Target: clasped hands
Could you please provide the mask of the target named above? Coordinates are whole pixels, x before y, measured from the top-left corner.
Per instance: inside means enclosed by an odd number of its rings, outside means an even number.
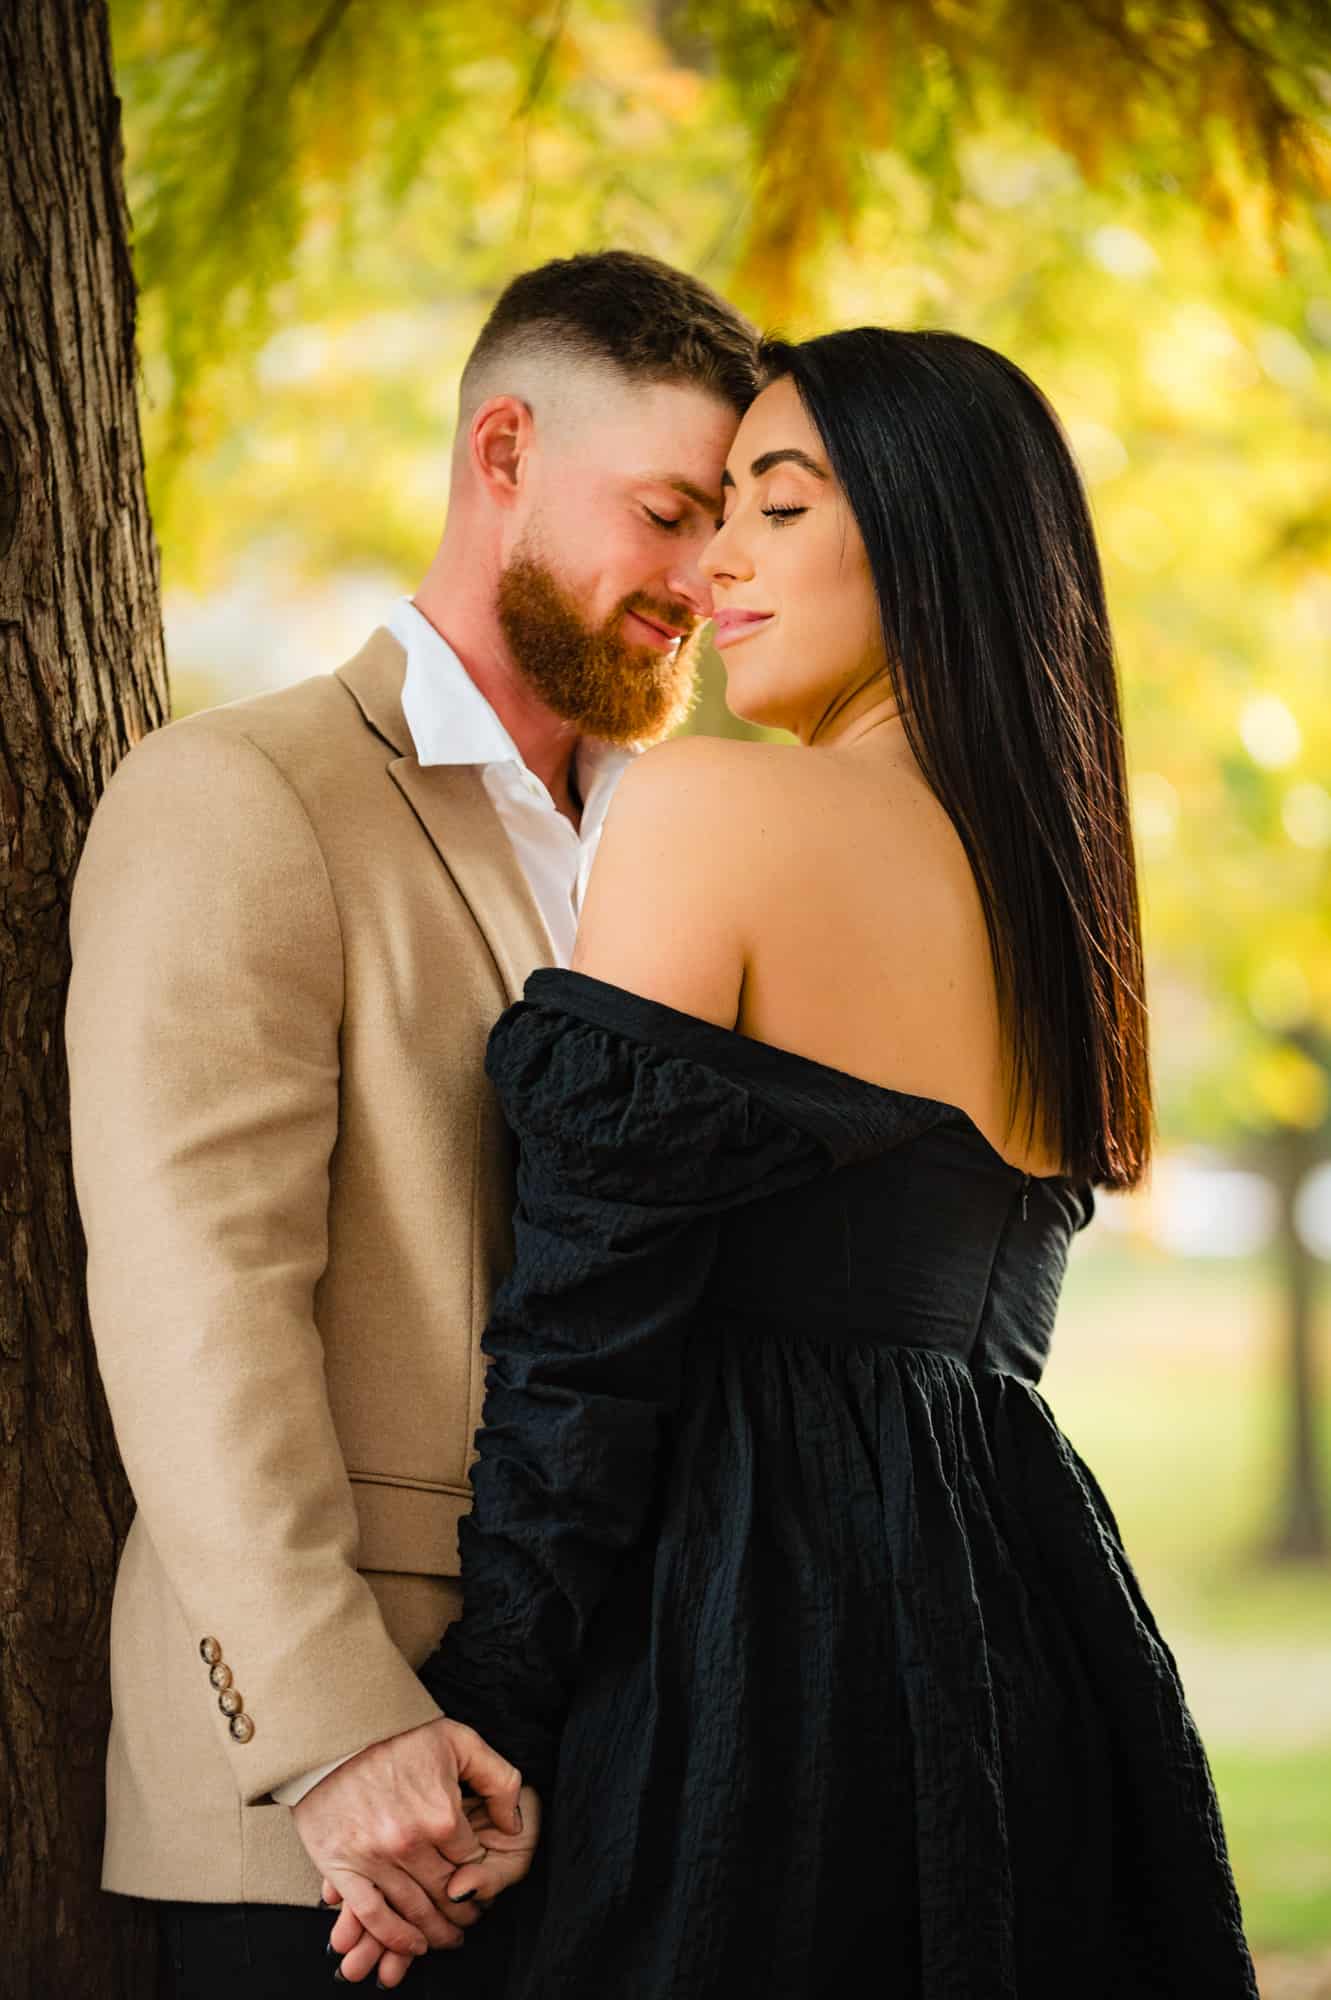
[[[330,1937],[330,1949],[341,1957],[342,1978],[353,1984],[376,1972],[382,1988],[400,1986],[414,1960],[430,1949],[457,1950],[498,1894],[527,1875],[540,1834],[540,1799],[519,1773],[466,1724],[444,1717],[368,1747],[322,1780],[292,1810],[298,1832],[323,1880],[324,1903],[340,1909]],[[474,1796],[463,1799],[464,1783]]]

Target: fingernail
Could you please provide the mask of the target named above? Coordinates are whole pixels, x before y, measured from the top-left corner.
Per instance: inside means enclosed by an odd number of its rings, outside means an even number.
[[[334,1983],[351,1983],[345,1977],[339,1964],[333,1975]]]
[[[464,1903],[472,1899],[477,1893],[476,1888],[472,1889],[457,1896],[449,1895],[448,1900],[457,1903]]]

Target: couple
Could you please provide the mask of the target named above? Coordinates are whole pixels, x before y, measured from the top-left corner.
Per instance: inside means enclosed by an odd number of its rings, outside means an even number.
[[[523,274],[497,303],[464,372],[447,529],[424,582],[341,672],[163,729],[129,756],[96,816],[77,884],[69,1023],[76,1166],[100,1363],[139,1509],[116,1585],[105,1886],[158,1901],[170,2000],[315,1994],[337,1980],[496,2000],[813,2000],[863,1987],[930,2000],[1256,1994],[1208,1767],[1174,1670],[1099,1489],[1037,1393],[1070,1244],[1101,1188],[1136,1185],[1150,1152],[1147,1020],[1118,694],[1092,525],[1067,445],[1043,397],[1012,363],[957,335],[860,330],[768,344],[705,286],[649,259],[611,251]],[[735,713],[794,735],[797,745],[663,739],[688,709],[699,631],[712,619]]]

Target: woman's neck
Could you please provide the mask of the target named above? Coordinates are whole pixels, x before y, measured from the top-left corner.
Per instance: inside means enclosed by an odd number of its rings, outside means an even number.
[[[896,751],[905,742],[904,705],[894,691],[875,682],[855,691],[838,706],[823,713],[806,733],[800,730],[800,739],[806,747],[844,750],[870,748]]]

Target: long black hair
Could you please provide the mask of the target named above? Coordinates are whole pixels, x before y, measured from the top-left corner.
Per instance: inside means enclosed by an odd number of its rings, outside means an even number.
[[[874,578],[888,657],[910,749],[964,844],[982,897],[1005,1032],[1013,1055],[1009,1125],[1025,1096],[1028,1138],[1042,1128],[1070,1174],[1113,1189],[1137,1185],[1149,1160],[1153,1119],[1140,917],[1117,677],[1102,575],[1087,499],[1069,446],[1049,402],[1017,366],[991,349],[957,334],[861,327],[794,344],[768,340],[761,351],[765,382],[792,378],[857,521]]]

